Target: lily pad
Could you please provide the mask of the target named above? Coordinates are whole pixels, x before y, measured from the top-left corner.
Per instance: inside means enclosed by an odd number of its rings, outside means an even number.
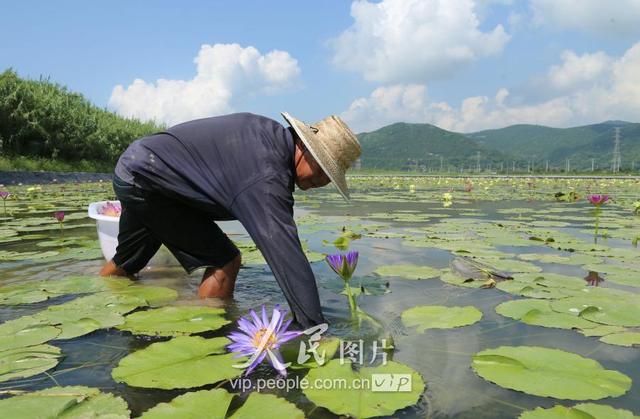
[[[622,409],[616,409],[610,406],[591,403],[584,403],[569,407],[559,405],[546,409],[539,407],[531,411],[525,411],[519,417],[519,419],[635,419],[639,418],[630,411]]]
[[[629,377],[617,371],[604,369],[597,361],[572,353],[550,348],[526,346],[504,346],[482,351],[472,357],[472,367],[476,373],[485,379],[503,387],[520,391],[537,396],[576,400],[594,400],[610,397],[616,397],[626,393],[630,389],[632,381]]]
[[[391,292],[389,288],[389,282],[377,276],[368,276],[353,278],[349,281],[353,296],[358,296],[362,294],[367,295],[382,295]],[[328,289],[337,294],[341,294],[345,295],[347,294],[344,281],[339,279],[335,279],[323,283],[323,286]]]
[[[624,332],[620,333],[614,333],[603,336],[599,340],[605,343],[616,345],[629,347],[634,346],[640,346],[640,332]]]
[[[11,418],[45,418],[84,419],[88,418],[119,419],[129,418],[130,414],[126,402],[121,398],[108,393],[101,393],[99,389],[79,386],[70,386],[66,387],[55,387],[0,400],[0,409],[4,417]]]
[[[195,392],[190,392],[177,397],[166,403],[160,403],[142,414],[141,419],[172,419],[177,417],[186,418],[200,418],[213,417],[224,418],[233,397],[234,396],[223,389],[215,389],[211,390],[203,390]]]
[[[501,303],[496,308],[496,312],[506,317],[517,319],[527,324],[546,327],[566,329],[587,329],[597,327],[597,324],[573,315],[553,311],[548,301],[535,299],[522,299]]]
[[[356,382],[362,383],[366,379],[374,386],[380,386],[376,391],[371,388],[351,389],[347,391],[339,386],[324,388],[309,388],[302,390],[307,398],[317,405],[324,407],[338,415],[348,415],[359,418],[366,418],[391,415],[399,409],[416,404],[425,387],[424,382],[419,374],[407,366],[390,360],[384,365],[373,367],[363,367],[356,371],[348,360],[341,365],[340,360],[336,359],[330,361],[321,368],[311,369],[306,377],[312,384],[316,380],[331,380],[335,383],[339,380],[349,384]],[[401,384],[399,374],[405,374],[410,381],[406,386],[406,391],[398,391]],[[387,374],[384,376],[374,376],[374,374]],[[385,392],[383,386],[388,386]],[[373,381],[375,377],[377,381]]]
[[[417,306],[404,311],[401,316],[401,320],[406,327],[411,327],[416,326],[418,332],[422,332],[428,329],[449,329],[473,324],[479,321],[483,314],[476,308],[472,306],[458,307],[434,306]]]
[[[170,306],[138,312],[126,316],[124,324],[117,326],[118,329],[128,331],[134,334],[164,336],[170,336],[187,335],[211,330],[215,330],[231,322],[223,317],[225,310],[220,308],[189,306]]]
[[[11,349],[6,351],[0,352],[0,382],[11,380],[17,378],[24,378],[39,374],[52,368],[57,365],[61,356],[61,352],[59,348],[47,344]]]
[[[614,297],[607,297],[597,294],[592,295],[580,295],[563,299],[555,300],[551,303],[551,308],[555,311],[572,314],[594,322],[608,325],[632,327],[640,326],[640,305],[637,297],[629,298],[625,298],[620,296]]]
[[[154,343],[146,348],[133,353],[121,359],[117,367],[113,369],[112,376],[116,382],[124,382],[132,386],[138,387],[168,389],[198,387],[234,377],[241,374],[243,370],[232,365],[242,363],[242,358],[234,358],[234,354],[226,352],[225,347],[230,341],[225,338],[206,339],[198,336],[180,336],[165,342]]]
[[[470,288],[481,288],[487,286],[487,280],[476,280],[472,278],[466,278],[459,275],[449,270],[444,270],[440,276],[440,279],[444,282],[452,285]]]
[[[502,281],[495,286],[502,291],[515,295],[532,298],[541,299],[549,299],[564,298],[571,295],[562,289],[561,288],[547,287],[538,283],[533,283],[522,282],[518,280],[514,280],[510,281]]]
[[[435,278],[439,276],[441,272],[440,270],[427,266],[422,266],[407,264],[398,264],[394,265],[387,265],[379,267],[373,272],[379,275],[384,276],[401,277],[401,278],[413,280]]]
[[[99,329],[109,328],[125,323],[124,314],[138,307],[147,305],[146,300],[124,294],[99,293],[88,296],[81,297],[63,304],[51,306],[44,310],[31,316],[26,316],[22,319],[31,318],[39,323],[43,323],[58,327],[62,331],[57,339],[69,339],[85,335]]]
[[[128,279],[124,278],[106,278],[95,276],[72,276],[59,279],[53,279],[20,283],[7,285],[0,288],[0,305],[7,305],[26,304],[44,301],[50,298],[70,294],[82,294],[102,291],[115,290],[126,287],[132,282]]]
[[[133,285],[128,287],[112,291],[111,292],[112,294],[120,296],[128,296],[146,300],[148,306],[155,307],[161,306],[177,299],[178,295],[176,290],[166,287],[143,285]]]
[[[323,359],[323,363],[321,366],[317,361],[313,354],[305,354],[310,357],[303,363],[297,363],[300,347],[297,342],[284,345],[281,349],[281,353],[285,363],[290,361],[291,365],[288,367],[293,370],[298,369],[318,368],[327,364],[336,354],[340,346],[340,339],[333,337],[324,337],[318,342],[318,346],[315,350],[318,356]]]
[[[234,419],[252,419],[265,416],[265,412],[269,412],[267,416],[276,418],[299,419],[305,419],[305,414],[293,404],[284,399],[271,394],[265,394],[254,392],[249,395],[245,403],[229,418]]]
[[[54,339],[61,333],[61,329],[45,324],[40,323],[30,318],[20,318],[0,324],[0,352],[12,349],[36,345],[41,344]]]
[[[614,333],[624,332],[626,329],[623,327],[617,326],[603,325],[599,324],[599,325],[593,328],[585,329],[580,331],[584,336],[591,337],[595,336],[599,337]]]

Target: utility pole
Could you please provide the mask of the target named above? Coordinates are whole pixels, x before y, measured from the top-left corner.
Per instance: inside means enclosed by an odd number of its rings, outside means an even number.
[[[549,160],[546,160],[545,168],[545,172],[548,172],[549,170]]]
[[[500,165],[500,172],[504,171],[503,170],[503,163],[505,162],[501,162]]]
[[[594,172],[595,166],[595,160],[593,157],[591,160],[591,172]]]
[[[570,172],[570,159],[567,158],[566,161],[566,167],[565,172],[568,173]]]
[[[612,173],[616,173],[620,171],[621,160],[620,149],[620,127],[614,127],[614,145],[612,165]]]
[[[480,153],[481,152],[477,151],[476,156],[476,172],[480,173],[479,172],[481,171],[480,160]]]
[[[440,173],[444,172],[443,171],[443,156],[440,156]]]
[[[515,161],[512,161],[512,173],[515,173]]]

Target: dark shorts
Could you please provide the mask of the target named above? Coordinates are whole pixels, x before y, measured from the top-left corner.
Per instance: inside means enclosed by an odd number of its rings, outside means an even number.
[[[129,274],[134,274],[143,269],[162,244],[168,248],[188,273],[203,267],[223,267],[240,253],[234,244],[207,213],[156,192],[150,192],[134,186],[115,176],[113,183],[115,193],[122,206],[122,211],[119,224],[118,246],[113,260],[117,267],[121,268]]]

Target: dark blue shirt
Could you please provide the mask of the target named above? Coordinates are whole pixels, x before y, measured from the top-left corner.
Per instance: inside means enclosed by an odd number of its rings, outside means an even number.
[[[239,220],[264,256],[285,296],[296,320],[305,328],[325,322],[321,309],[317,287],[310,265],[302,249],[293,217],[295,168],[294,164],[295,144],[292,130],[269,118],[248,113],[238,113],[229,115],[200,119],[173,126],[162,133],[136,140],[120,157],[115,172],[120,178],[141,188],[154,190],[209,212],[214,220]]]

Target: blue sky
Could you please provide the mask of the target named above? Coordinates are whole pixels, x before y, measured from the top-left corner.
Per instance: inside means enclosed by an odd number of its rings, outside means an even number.
[[[340,114],[357,132],[376,129],[392,122],[425,122],[462,132],[506,126],[516,123],[534,123],[563,127],[617,119],[640,121],[640,4],[635,0],[600,1],[596,0],[489,0],[279,1],[214,1],[14,2],[4,4],[0,29],[0,68],[13,67],[22,77],[46,77],[84,95],[94,103],[126,116],[158,120],[171,124],[193,118],[237,111],[251,111],[280,119],[279,111],[287,111],[304,120],[315,121],[329,114]]]

